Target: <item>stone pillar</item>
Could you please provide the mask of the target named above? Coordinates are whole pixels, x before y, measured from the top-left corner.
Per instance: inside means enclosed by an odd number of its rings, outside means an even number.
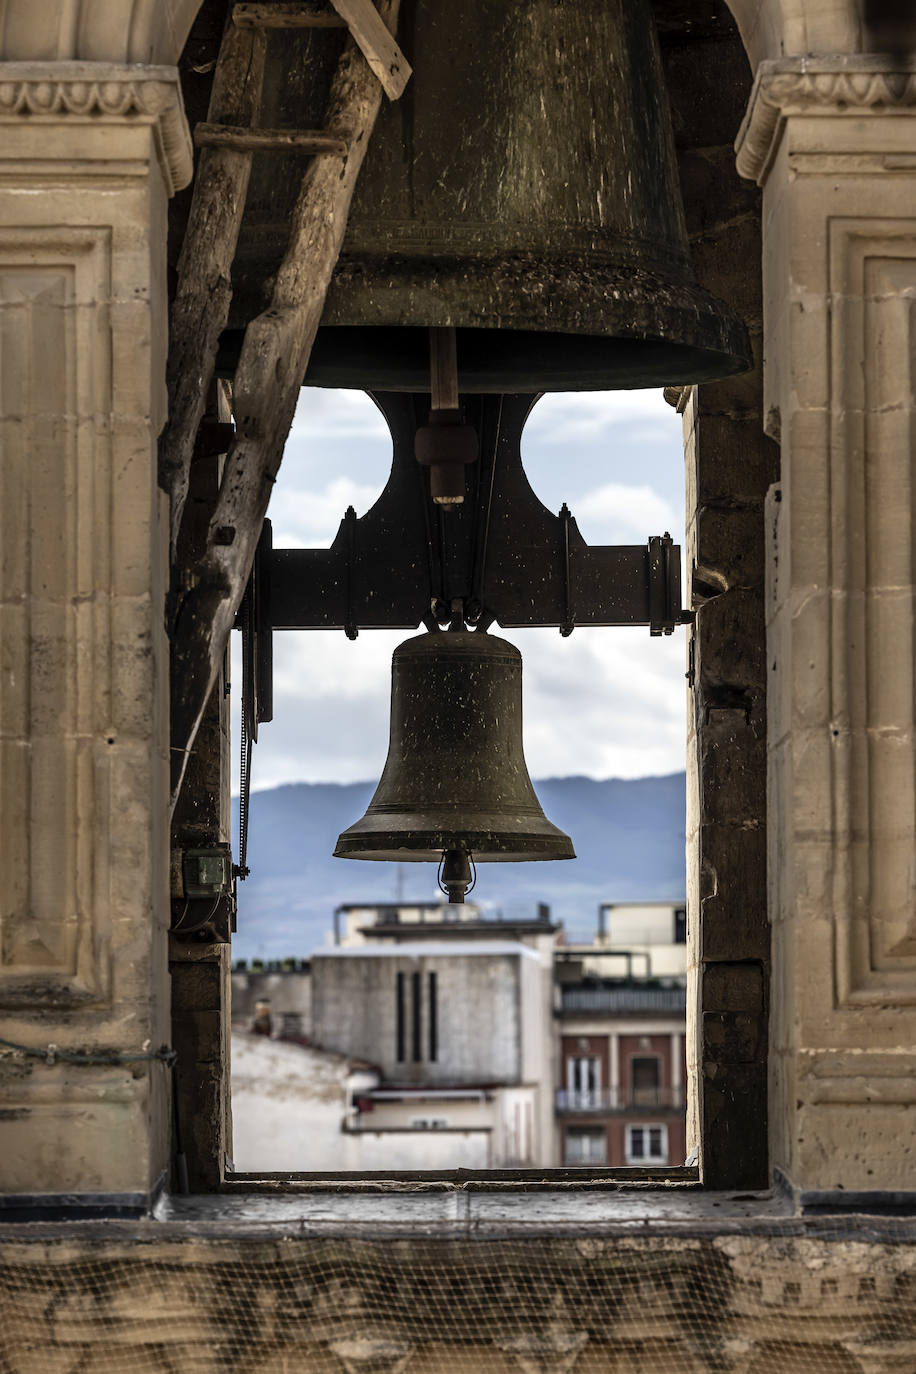
[[[172,818],[172,932],[169,952],[172,1010],[171,1037],[176,1054],[178,1138],[184,1158],[190,1192],[212,1191],[220,1186],[231,1150],[230,1075],[230,937],[235,899],[224,898],[216,907],[210,898],[184,901],[181,877],[183,851],[229,844],[230,834],[230,767],[229,707],[224,673],[219,674],[188,759],[183,788]],[[224,382],[213,386],[190,473],[188,494],[179,539],[178,566],[192,568],[205,543],[208,526],[218,494],[230,426],[229,398]]]
[[[914,331],[916,291],[916,70],[903,59],[853,56],[765,61],[758,73],[738,145],[740,171],[764,186],[765,405],[768,431],[782,443],[782,475],[769,496],[767,538],[769,900],[773,931],[770,1073],[771,1161],[799,1189],[912,1189],[916,1090],[916,921],[913,854],[916,847],[916,755],[914,751],[914,434]]]
[[[701,283],[732,306],[747,323],[757,365],[744,375],[670,394],[683,414],[687,481],[686,522],[687,603],[697,615],[689,638],[687,775],[688,1027],[688,1158],[699,1160],[705,1185],[716,1190],[766,1186],[766,1078],[769,935],[766,905],[766,668],[764,650],[764,500],[778,469],[778,452],[763,430],[759,192],[736,175],[731,140],[746,107],[751,78],[738,35],[734,33],[715,39],[716,60],[708,60],[701,44],[674,44],[665,55],[686,218],[694,265]]]
[[[168,673],[163,611],[167,566],[167,520],[156,479],[156,442],[165,414],[165,225],[167,196],[191,177],[190,145],[174,68],[49,61],[0,64],[0,543],[0,832],[0,1036],[27,1048],[54,1046],[76,1057],[43,1059],[0,1047],[0,1193],[40,1195],[53,1210],[55,1194],[131,1195],[141,1208],[168,1165],[169,1070],[161,1061],[144,1058],[169,1040],[166,946],[168,907]]]

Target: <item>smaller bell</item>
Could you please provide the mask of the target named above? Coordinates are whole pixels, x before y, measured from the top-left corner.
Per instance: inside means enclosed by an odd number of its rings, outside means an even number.
[[[380,781],[364,817],[340,834],[334,856],[368,860],[404,862],[440,862],[451,900],[462,900],[473,862],[510,862],[575,858],[571,839],[546,819],[531,783],[522,750],[521,653],[508,641],[482,633],[461,630],[415,636],[396,647],[393,657],[389,754]]]

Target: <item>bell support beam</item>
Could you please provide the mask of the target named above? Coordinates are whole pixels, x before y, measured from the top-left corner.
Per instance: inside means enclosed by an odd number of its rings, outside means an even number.
[[[300,182],[285,253],[274,278],[269,308],[249,321],[232,383],[237,433],[228,455],[204,553],[193,571],[193,582],[174,610],[171,657],[172,807],[178,801],[187,761],[209,695],[222,665],[226,645],[245,589],[273,485],[292,422],[301,379],[305,375],[331,277],[340,250],[354,189],[382,99],[382,87],[353,39],[347,40],[331,81],[325,120],[326,131],[346,142],[350,150],[342,165],[336,159],[323,157],[312,160]],[[392,29],[396,24],[400,0],[380,0],[379,15]]]
[[[471,468],[467,501],[443,514],[430,500],[428,474],[414,459],[413,441],[418,423],[425,421],[429,397],[388,393],[375,396],[393,432],[394,456],[388,484],[369,512],[359,519],[349,512],[329,549],[272,550],[262,541],[259,559],[267,620],[272,629],[414,628],[431,617],[445,623],[455,601],[461,601],[468,623],[496,620],[501,627],[648,625],[654,634],[670,633],[681,620],[679,550],[667,536],[651,538],[645,546],[588,546],[567,510],[555,515],[545,508],[532,489],[522,466],[519,438],[535,396],[465,397],[465,419],[476,426],[481,442],[481,460]]]
[[[177,291],[171,307],[167,376],[169,414],[159,442],[159,482],[170,498],[170,547],[173,566],[179,568],[177,556],[193,451],[211,381],[219,336],[228,317],[232,293],[231,269],[246,200],[253,152],[224,143],[200,149],[190,214],[179,260]],[[230,23],[226,26],[214,75],[206,126],[249,126],[256,122],[260,111],[266,46],[265,34],[256,30],[241,30]]]

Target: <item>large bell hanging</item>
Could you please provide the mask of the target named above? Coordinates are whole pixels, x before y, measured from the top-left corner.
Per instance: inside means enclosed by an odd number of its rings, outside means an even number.
[[[340,834],[334,856],[368,860],[439,861],[446,852],[462,851],[481,863],[575,858],[571,839],[546,819],[530,781],[522,749],[521,654],[506,640],[478,632],[450,631],[412,637],[395,648],[392,664],[392,687],[389,753],[380,782],[363,818]]]
[[[460,391],[505,392],[633,388],[704,381],[744,371],[751,361],[747,331],[731,309],[696,284],[689,257],[671,125],[653,14],[648,0],[403,0],[397,36],[415,70],[400,101],[383,105],[361,174],[306,381],[315,385],[418,392],[429,390],[429,326],[456,326]]]

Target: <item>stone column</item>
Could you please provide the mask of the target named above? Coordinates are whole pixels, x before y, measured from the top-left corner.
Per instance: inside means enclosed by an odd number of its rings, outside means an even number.
[[[770,1026],[771,1161],[800,1189],[912,1189],[916,1116],[916,874],[916,757],[914,753],[914,502],[916,235],[916,70],[903,59],[855,56],[764,62],[759,70],[739,142],[739,170],[764,186],[765,407],[768,430],[782,445],[782,475],[769,496],[767,542],[769,896],[774,964]]]
[[[0,65],[0,537],[0,833],[0,1037],[29,1048],[58,1047],[46,1060],[0,1046],[0,1194],[128,1194],[142,1208],[168,1165],[169,1079],[164,1063],[143,1058],[167,1042],[168,790],[167,654],[163,620],[168,524],[156,478],[156,443],[165,413],[165,220],[168,195],[191,177],[190,145],[174,68],[92,62],[8,62]]]
[[[688,1158],[699,1160],[705,1185],[715,1189],[745,1189],[766,1186],[766,1075],[769,944],[766,904],[766,667],[764,651],[764,500],[778,468],[778,452],[763,431],[759,191],[736,175],[731,140],[746,107],[751,81],[740,40],[734,35],[716,40],[714,62],[704,56],[702,45],[678,44],[665,55],[682,190],[694,265],[700,282],[735,308],[748,325],[756,366],[741,376],[672,393],[684,418],[687,483],[686,524],[687,603],[697,615],[689,636],[687,776],[688,1028]]]

